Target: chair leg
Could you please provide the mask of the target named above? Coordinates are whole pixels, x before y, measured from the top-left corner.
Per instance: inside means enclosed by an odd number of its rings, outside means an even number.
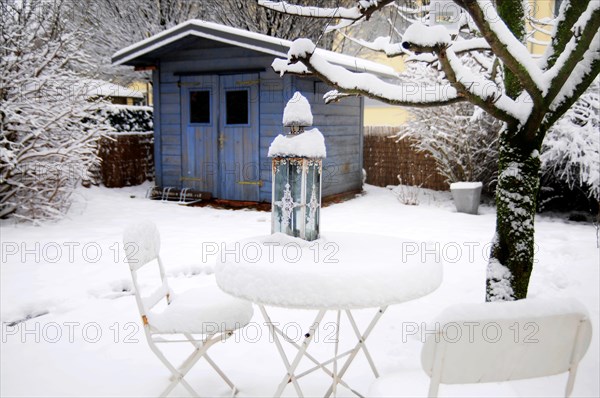
[[[202,356],[205,350],[197,349],[190,355],[178,369],[174,367],[160,350],[156,346],[153,341],[150,346],[152,350],[166,367],[170,370],[171,374],[170,378],[171,382],[160,395],[162,397],[166,397],[178,384],[182,384],[185,389],[193,396],[197,397],[199,395],[184,378],[189,371],[193,366]]]
[[[212,336],[202,344],[189,340],[194,338],[188,334],[184,334],[189,341],[194,345],[195,349],[182,363],[178,369],[174,367],[156,345],[156,342],[151,340],[149,341],[151,349],[163,363],[171,372],[171,382],[161,394],[160,397],[166,397],[174,389],[177,384],[181,384],[191,395],[197,397],[199,395],[184,378],[187,374],[198,361],[202,357],[206,355],[206,351],[215,343],[219,341],[219,337],[215,338]]]
[[[199,348],[206,347],[205,351],[203,356],[208,363],[225,382],[232,390],[232,396],[236,395],[238,391],[235,385],[209,356],[207,352],[208,347],[212,346],[214,344],[219,341],[223,341],[227,339],[233,335],[233,333],[229,331],[215,337],[212,335],[202,344],[198,343],[193,337],[192,335],[186,333],[185,336],[197,349]]]
[[[218,366],[208,355],[209,354],[205,354],[204,357],[205,359],[211,366],[219,375],[231,389],[237,391],[236,387],[233,383]]]
[[[432,379],[430,382],[429,390],[428,395],[429,398],[434,398],[438,396],[439,387],[439,383]]]
[[[442,379],[442,367],[444,360],[446,346],[442,343],[436,345],[436,349],[434,354],[434,358],[433,367],[431,373],[431,377],[428,395],[428,397],[432,398],[438,396],[439,388],[440,383]]]
[[[570,368],[569,373],[567,384],[565,391],[565,397],[569,397],[571,396],[574,385],[576,375],[577,371],[577,363]]]

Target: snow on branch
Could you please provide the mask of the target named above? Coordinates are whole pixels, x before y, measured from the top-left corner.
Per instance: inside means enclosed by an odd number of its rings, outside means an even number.
[[[581,81],[581,76],[588,74],[593,62],[600,59],[599,37],[600,21],[600,2],[595,1],[591,1],[586,10],[572,27],[573,35],[565,46],[565,47],[552,66],[543,76],[549,81],[548,99],[553,101],[552,109],[573,93],[577,81]],[[588,40],[592,37],[591,42]]]
[[[339,18],[353,20],[360,19],[363,15],[358,7],[346,8],[347,7],[324,8],[313,6],[302,6],[282,1],[275,1],[259,0],[259,5],[269,9],[287,14],[315,18]]]
[[[409,48],[409,46],[423,48],[432,48],[436,46],[449,46],[451,42],[451,38],[449,32],[445,27],[440,25],[434,26],[427,26],[419,22],[416,22],[407,28],[403,37],[403,48]]]
[[[486,79],[480,75],[473,72],[470,68],[466,67],[453,51],[447,49],[441,51],[440,61],[447,78],[458,90],[461,93],[468,97],[470,102],[477,105],[499,119],[508,122],[516,119],[523,123],[527,120],[533,105],[531,101],[524,101],[520,98],[521,101],[517,102],[504,94],[502,90],[492,81]]]
[[[301,63],[310,71],[326,82],[347,94],[361,94],[390,104],[420,107],[427,107],[445,105],[464,100],[450,84],[423,84],[407,82],[396,83],[389,83],[370,73],[358,73],[352,72],[342,67],[331,64],[322,57],[314,52],[316,46],[308,39],[299,39],[293,42],[288,53],[288,65],[284,66],[281,59],[272,66],[280,73],[295,73],[298,69],[297,63]]]
[[[573,98],[578,96],[578,92],[583,84],[583,82],[591,77],[597,76],[600,69],[600,32],[597,31],[592,41],[590,46],[585,53],[582,60],[576,65],[567,77],[565,82],[551,104],[549,110],[557,114],[562,114],[561,108],[564,108]],[[549,119],[551,122],[553,115]]]
[[[542,103],[542,97],[548,89],[548,85],[543,77],[542,71],[535,59],[529,52],[524,44],[516,37],[512,33],[497,12],[495,6],[491,0],[485,0],[469,1],[463,0],[460,5],[466,9],[479,29],[482,34],[486,37],[491,49],[519,79],[530,96],[538,103]]]
[[[474,39],[460,40],[454,41],[450,47],[450,48],[454,53],[459,54],[469,52],[474,52],[490,50],[489,43],[483,38],[472,38]]]
[[[363,19],[368,21],[371,15],[376,11],[392,3],[395,0],[362,0],[357,2],[357,6],[349,8],[343,7],[327,8],[312,6],[302,6],[293,4],[283,1],[278,1],[258,0],[259,5],[272,10],[292,15],[315,18],[326,18],[331,19],[336,18],[349,21],[349,24],[344,23],[336,28],[345,27],[350,25],[355,22]]]
[[[368,41],[361,39],[357,39],[350,36],[345,33],[340,31],[341,34],[347,39],[359,45],[372,51],[381,52],[385,54],[389,57],[394,57],[405,53],[399,43],[393,43],[390,36],[378,37],[372,41]]]

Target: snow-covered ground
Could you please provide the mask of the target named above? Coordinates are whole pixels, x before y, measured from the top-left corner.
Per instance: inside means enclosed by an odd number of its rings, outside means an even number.
[[[163,257],[173,290],[178,291],[194,286],[215,285],[211,263],[202,264],[202,242],[224,242],[270,233],[270,214],[265,212],[191,208],[144,199],[145,186],[122,189],[91,188],[77,190],[81,198],[64,221],[39,227],[3,222],[1,232],[1,316],[2,326],[0,395],[5,396],[156,396],[168,383],[168,371],[148,348],[140,324],[120,237],[126,225],[140,219],[155,220],[161,232]],[[420,369],[421,332],[408,334],[452,303],[483,301],[486,258],[495,223],[494,208],[483,206],[478,217],[456,213],[448,194],[422,191],[419,206],[403,206],[389,189],[367,186],[363,196],[322,210],[322,231],[370,232],[438,243],[445,262],[443,283],[432,295],[388,308],[367,344],[382,376],[395,375],[380,385],[380,392],[391,396],[427,394],[428,379]],[[573,396],[599,397],[599,254],[595,226],[539,216],[536,225],[537,256],[530,289],[530,297],[575,297],[587,306],[595,329],[591,346],[579,369]],[[239,387],[239,396],[272,396],[285,370],[257,310],[252,323],[232,340],[212,348],[212,356]],[[546,378],[499,384],[467,386],[441,386],[440,396],[562,396],[567,374]],[[186,378],[203,396],[228,396],[227,387],[205,363],[198,363]],[[313,311],[272,308],[271,316],[292,331],[311,322]],[[345,378],[359,391],[367,391],[374,379],[361,352]],[[322,395],[331,380],[321,372],[300,380],[308,396]],[[321,342],[311,347],[317,356],[326,357],[333,353],[334,345],[325,342],[332,329],[325,324],[320,329]],[[351,328],[342,323],[340,341],[342,351],[353,336]],[[363,327],[375,310],[356,311],[357,320]],[[186,346],[172,350],[175,356],[188,351]],[[338,388],[338,396],[349,395],[347,390]],[[293,396],[294,390],[289,386],[284,393]],[[180,388],[175,394],[186,395]]]

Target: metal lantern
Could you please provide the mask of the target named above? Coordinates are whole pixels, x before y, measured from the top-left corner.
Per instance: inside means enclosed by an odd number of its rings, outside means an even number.
[[[280,135],[274,140],[269,149],[269,157],[272,157],[272,233],[279,232],[311,241],[319,238],[319,225],[320,217],[322,160],[325,156],[325,150],[324,139],[321,133],[316,129],[304,132],[304,128],[312,125],[312,117],[308,101],[297,92],[286,106],[284,113],[284,126],[289,127],[291,131],[286,135]]]
[[[461,8],[451,0],[431,0],[429,10],[429,26],[441,25],[447,28],[450,34],[454,35],[458,34],[460,26],[460,22]]]

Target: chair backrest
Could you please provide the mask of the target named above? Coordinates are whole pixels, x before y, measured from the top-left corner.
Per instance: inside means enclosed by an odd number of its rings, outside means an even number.
[[[448,308],[439,316],[435,325],[428,326],[427,331],[435,329],[437,333],[428,335],[421,356],[423,369],[438,383],[452,384],[497,382],[553,375],[569,371],[585,354],[591,341],[592,327],[586,310],[576,299],[527,299],[518,301],[455,305]]]
[[[138,307],[145,325],[148,325],[147,313],[164,298],[169,302],[169,298],[170,293],[162,262],[159,254],[160,250],[160,234],[155,224],[150,221],[144,221],[128,226],[124,232],[123,237],[123,241],[126,258],[130,268]],[[137,272],[143,267],[148,264],[152,264],[158,267],[160,278],[160,286],[148,295],[142,297],[142,293],[139,285]]]

